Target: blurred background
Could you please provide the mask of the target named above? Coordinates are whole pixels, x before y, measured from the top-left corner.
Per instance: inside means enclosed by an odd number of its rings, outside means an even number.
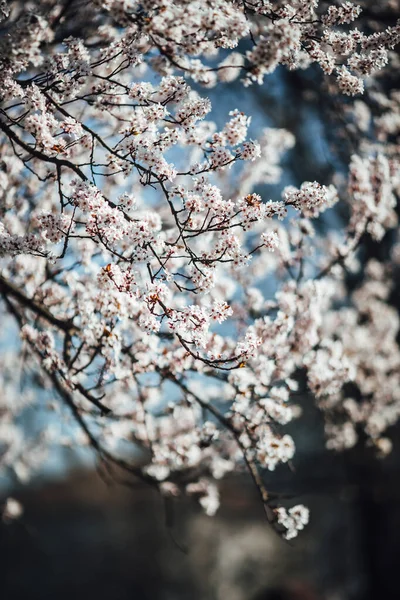
[[[29,486],[11,491],[25,508],[21,519],[0,523],[0,598],[7,600],[62,600],[95,598],[99,600],[326,600],[400,599],[400,582],[398,577],[400,516],[399,459],[397,452],[382,462],[356,449],[344,455],[328,454],[318,443],[312,452],[298,450],[292,474],[283,468],[273,475],[265,476],[271,490],[277,489],[292,502],[304,502],[311,510],[311,523],[293,543],[284,542],[267,524],[261,503],[248,477],[237,476],[223,482],[221,488],[221,508],[215,517],[207,517],[192,500],[174,500],[168,506],[157,492],[140,484],[131,488],[105,482],[95,470],[75,466],[62,476],[49,478],[42,475]]]

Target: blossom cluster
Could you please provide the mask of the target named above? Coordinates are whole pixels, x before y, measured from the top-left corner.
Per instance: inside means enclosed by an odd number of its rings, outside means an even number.
[[[285,539],[289,540],[292,539],[298,535],[298,531],[302,530],[309,521],[309,510],[303,505],[296,505],[287,511],[285,508],[281,507],[276,510],[277,519],[279,524],[286,530],[284,534]]]
[[[0,357],[0,470],[11,469],[22,482],[44,461],[51,444],[90,445],[110,472],[139,477],[172,498],[182,494],[196,498],[209,516],[220,506],[216,479],[247,468],[256,484],[271,524],[289,540],[309,522],[308,509],[301,504],[288,509],[273,504],[262,473],[288,467],[295,458],[296,438],[284,428],[301,414],[293,399],[309,393],[324,416],[328,449],[352,448],[362,434],[382,457],[392,447],[385,431],[400,418],[400,352],[398,344],[399,317],[389,298],[400,262],[398,245],[386,266],[371,260],[364,271],[358,251],[366,239],[380,240],[398,225],[397,200],[400,187],[399,115],[400,97],[397,89],[388,97],[378,89],[376,71],[390,77],[391,52],[398,40],[398,25],[376,32],[355,27],[363,12],[352,1],[330,6],[316,0],[214,2],[97,0],[77,6],[73,16],[56,1],[33,2],[37,16],[16,1],[10,11],[1,4],[0,70],[0,279],[1,311],[11,316],[20,332],[20,351],[33,391],[40,387],[52,396],[48,406],[57,413],[57,424],[74,421],[67,434],[56,428],[28,444],[18,419],[36,394],[15,394],[17,376],[12,357]],[[264,184],[281,185],[283,155],[296,144],[292,132],[268,127],[252,140],[251,118],[239,109],[230,110],[222,127],[212,120],[212,104],[189,81],[209,87],[242,77],[245,86],[262,80],[280,66],[302,70],[315,62],[336,79],[329,90],[353,96],[367,89],[363,101],[343,103],[344,135],[359,137],[348,163],[333,180],[282,183],[281,196],[267,197]],[[340,232],[323,232],[317,218],[342,200],[350,217]],[[349,293],[346,272],[357,272],[359,284]],[[8,518],[19,516],[12,502],[7,505]]]

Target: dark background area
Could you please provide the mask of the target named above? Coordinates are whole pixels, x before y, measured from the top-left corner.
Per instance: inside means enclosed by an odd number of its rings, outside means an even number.
[[[309,506],[311,513],[310,525],[291,543],[283,541],[268,525],[256,491],[248,477],[239,475],[221,483],[221,509],[214,518],[207,517],[193,500],[173,500],[167,511],[164,501],[157,492],[141,484],[130,488],[106,482],[94,470],[74,469],[58,480],[39,478],[29,487],[14,490],[14,496],[22,502],[25,511],[21,519],[0,525],[0,598],[7,600],[62,600],[95,598],[99,600],[304,600],[394,600],[400,598],[400,580],[398,574],[400,550],[400,529],[399,432],[397,428],[393,433],[395,452],[385,460],[379,460],[360,446],[343,454],[328,453],[318,441],[311,451],[299,448],[292,472],[285,466],[264,477],[270,490],[279,490],[282,503],[290,505],[301,502]],[[308,425],[314,423],[309,414]],[[315,413],[315,426],[319,419]]]

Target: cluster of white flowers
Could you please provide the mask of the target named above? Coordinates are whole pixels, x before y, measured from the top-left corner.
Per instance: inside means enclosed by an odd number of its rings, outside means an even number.
[[[309,523],[309,510],[303,505],[296,505],[287,511],[285,508],[281,507],[275,510],[278,523],[285,529],[284,537],[288,540],[292,539],[297,536],[299,531],[303,529]]]
[[[298,414],[291,402],[303,380],[325,417],[328,447],[336,450],[353,447],[361,430],[383,457],[392,447],[384,432],[400,418],[400,358],[397,311],[389,303],[391,268],[370,263],[361,285],[349,296],[344,277],[345,269],[359,269],[355,253],[368,234],[377,242],[397,223],[397,197],[400,187],[400,153],[396,137],[400,129],[399,90],[387,95],[374,88],[364,101],[343,103],[343,116],[360,138],[350,162],[347,184],[311,181],[284,187],[281,200],[262,197],[263,184],[279,184],[282,175],[281,158],[296,143],[291,133],[282,129],[263,129],[258,139],[251,139],[251,118],[235,108],[220,128],[211,119],[212,103],[187,83],[191,79],[207,88],[243,76],[244,85],[260,82],[279,66],[301,70],[316,62],[331,77],[329,90],[353,96],[372,86],[376,71],[391,74],[392,52],[400,34],[398,25],[373,33],[355,26],[362,13],[352,1],[330,6],[317,0],[249,1],[98,0],[77,6],[73,19],[86,24],[81,39],[65,36],[71,29],[69,9],[60,20],[58,0],[17,2],[11,12],[0,2],[0,66],[0,278],[1,310],[12,315],[21,332],[21,352],[35,385],[50,389],[68,409],[76,425],[69,437],[58,436],[64,445],[90,444],[110,466],[141,477],[170,496],[186,494],[197,498],[207,514],[214,515],[220,503],[215,480],[247,466],[266,504],[271,500],[261,475],[293,460],[296,439],[284,429]],[[11,469],[24,481],[41,462],[57,434],[43,435],[24,457],[24,431],[16,424],[28,398],[10,392],[11,371],[0,356],[0,469]],[[321,235],[312,222],[340,199],[349,200],[350,216],[344,235]],[[288,510],[276,507],[274,524],[290,540],[308,523],[308,510],[300,504]],[[6,518],[16,518],[21,511],[9,500]],[[138,446],[147,462],[139,467],[133,457]],[[249,37],[252,47],[239,43]],[[265,285],[270,274],[274,286]]]
[[[320,213],[334,205],[338,200],[337,192],[334,186],[327,187],[316,182],[304,182],[299,190],[291,186],[284,188],[283,196],[286,205],[290,205],[302,212],[305,217],[316,217]]]
[[[362,78],[386,66],[388,58],[387,50],[393,48],[399,38],[398,26],[390,27],[383,31],[369,35],[364,34],[352,24],[363,15],[360,6],[347,1],[337,6],[327,6],[318,0],[292,0],[279,5],[261,0],[233,4],[227,0],[218,0],[209,5],[196,1],[189,4],[183,0],[176,2],[160,0],[142,4],[147,18],[142,29],[138,24],[134,30],[138,50],[142,50],[144,45],[140,39],[139,32],[147,36],[147,48],[159,53],[151,59],[153,68],[165,75],[176,67],[187,72],[190,77],[208,87],[215,85],[219,81],[232,81],[244,71],[244,84],[248,85],[254,82],[262,83],[264,77],[282,64],[291,69],[305,68],[315,61],[328,74],[336,73],[339,88],[343,93],[354,95],[363,92]],[[124,11],[132,18],[132,12],[118,3],[103,4],[118,21],[124,22]],[[251,36],[254,47],[243,55],[237,51],[240,40]],[[217,68],[209,66],[209,60],[217,56],[220,48],[232,51],[217,63]],[[347,67],[342,66],[343,57],[347,57]],[[121,40],[120,44],[126,53],[126,44]]]
[[[272,252],[277,248],[279,247],[279,237],[277,233],[273,231],[269,231],[271,232],[266,232],[262,234],[261,239],[263,243],[268,250]]]
[[[356,232],[360,232],[367,222],[367,229],[375,239],[381,239],[387,228],[394,227],[397,223],[397,217],[395,209],[397,203],[394,191],[397,185],[398,174],[392,171],[392,167],[388,159],[380,153],[377,157],[362,158],[358,156],[353,156],[350,167],[349,193],[355,202],[351,225]]]
[[[13,233],[9,233],[4,227],[3,223],[0,223],[0,256],[14,256],[20,254],[27,254],[25,253],[40,255],[45,255],[45,245],[40,237],[35,235],[36,234],[29,233],[25,235],[20,235]]]
[[[397,422],[400,415],[400,350],[396,340],[400,326],[400,320],[395,308],[388,306],[386,302],[392,284],[387,277],[387,272],[381,264],[374,260],[368,264],[366,282],[353,293],[353,306],[345,308],[329,315],[324,323],[327,333],[334,330],[338,339],[337,343],[336,359],[330,359],[327,366],[321,366],[320,372],[324,372],[325,376],[314,379],[313,386],[317,385],[320,405],[327,417],[326,431],[328,438],[327,446],[339,450],[353,446],[357,441],[359,433],[362,429],[382,455],[390,452],[391,444],[383,435],[387,428]],[[355,383],[360,394],[360,401],[348,396],[343,390],[339,380],[343,381],[347,378]],[[340,362],[340,370],[330,381],[326,381],[335,368],[335,362],[337,368]],[[343,371],[343,366],[347,364],[349,369],[347,373]],[[359,323],[360,313],[365,318]]]
[[[22,516],[24,511],[23,507],[20,502],[10,496],[6,501],[2,508],[2,518],[5,523],[18,519]]]

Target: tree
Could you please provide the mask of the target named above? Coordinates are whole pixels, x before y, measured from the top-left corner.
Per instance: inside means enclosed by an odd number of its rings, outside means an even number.
[[[289,540],[308,523],[308,509],[300,504],[286,510],[264,484],[263,471],[292,460],[296,444],[284,426],[300,414],[293,402],[307,388],[324,414],[328,448],[339,450],[352,447],[360,437],[384,456],[392,449],[385,432],[400,416],[400,351],[397,343],[398,315],[390,296],[400,254],[394,232],[397,225],[396,194],[399,189],[399,93],[393,84],[398,58],[393,50],[399,39],[396,9],[390,2],[361,6],[308,0],[266,1],[74,0],[17,1],[1,2],[0,47],[1,81],[0,101],[1,159],[0,283],[2,322],[18,324],[21,340],[1,356],[3,390],[0,396],[1,467],[24,479],[44,458],[51,444],[91,445],[103,470],[126,483],[138,476],[167,496],[194,495],[210,516],[219,508],[217,480],[232,471],[247,469],[256,484],[269,522]],[[230,112],[221,131],[208,119],[212,103],[198,90],[240,78],[243,85],[261,84],[276,68],[311,72],[327,116],[339,124],[332,136],[349,162],[345,178],[339,170],[326,185],[308,180],[298,188],[285,186],[280,200],[263,199],[254,188],[281,180],[280,159],[296,142],[289,131],[267,128],[258,140],[246,139],[250,118],[238,110]],[[67,408],[77,426],[28,439],[20,418],[30,402],[49,404],[61,423]],[[349,214],[343,231],[319,232],[318,216],[339,202]],[[371,241],[391,250],[390,261],[366,260]],[[16,353],[21,356],[25,386],[20,392]],[[263,284],[268,278],[275,287],[273,295]]]

